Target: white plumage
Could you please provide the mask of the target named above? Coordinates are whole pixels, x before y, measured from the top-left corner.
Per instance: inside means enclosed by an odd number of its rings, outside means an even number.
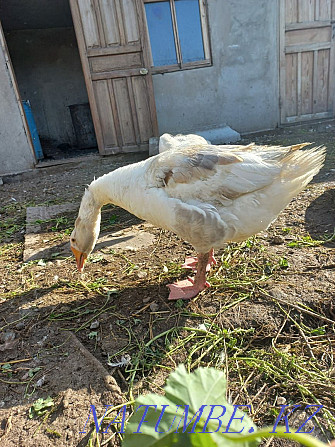
[[[120,168],[93,181],[84,194],[75,228],[71,236],[71,245],[77,259],[78,270],[81,270],[86,258],[93,248],[98,237],[100,222],[100,209],[104,204],[113,203],[127,210],[140,218],[147,220],[157,226],[174,232],[181,238],[191,243],[198,253],[197,273],[194,280],[190,279],[170,286],[172,299],[193,297],[206,286],[206,270],[214,262],[213,249],[219,248],[229,241],[242,241],[268,227],[282,209],[308,184],[321,168],[325,158],[325,148],[316,148],[301,150],[307,143],[289,147],[241,146],[237,145],[221,146],[208,145],[204,143],[193,145],[181,145],[144,161]],[[185,267],[195,269],[197,259],[186,259]]]
[[[185,135],[179,134],[173,137],[171,134],[165,133],[160,137],[159,142],[159,153],[166,152],[164,151],[179,149],[185,147],[194,146],[207,145],[211,143],[204,138],[198,135],[194,134],[189,134]]]

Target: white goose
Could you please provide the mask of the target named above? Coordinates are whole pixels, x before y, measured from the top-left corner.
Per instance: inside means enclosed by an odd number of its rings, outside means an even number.
[[[196,270],[195,277],[169,285],[170,291],[169,299],[188,299],[194,297],[209,284],[206,281],[206,272],[214,261],[213,250],[221,247],[228,241],[241,241],[267,228],[285,206],[306,186],[322,167],[325,157],[325,148],[316,148],[301,150],[307,143],[289,147],[241,146],[236,145],[226,146],[203,145],[177,148],[171,151],[167,151],[146,160],[117,169],[93,181],[84,193],[75,226],[70,239],[72,250],[76,258],[78,270],[82,271],[86,259],[95,246],[100,230],[100,211],[102,206],[108,203],[112,203],[157,226],[175,232],[181,239],[191,242],[198,254],[198,258],[187,258],[184,266]]]
[[[212,144],[207,140],[199,135],[193,134],[186,134],[188,135],[179,134],[174,136],[170,134],[166,133],[161,135],[159,139],[159,153],[166,152],[164,151],[179,149],[185,147],[194,146],[198,146]]]

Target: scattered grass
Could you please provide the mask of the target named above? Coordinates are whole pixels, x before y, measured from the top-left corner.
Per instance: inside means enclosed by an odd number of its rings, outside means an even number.
[[[127,342],[122,348],[109,353],[108,360],[118,362],[122,354],[130,354],[131,363],[124,366],[122,374],[127,387],[128,398],[132,401],[135,394],[152,387],[156,373],[166,375],[182,362],[190,372],[199,366],[211,366],[226,371],[231,402],[251,403],[254,420],[259,424],[272,424],[276,413],[275,403],[278,396],[285,398],[287,402],[300,404],[317,403],[324,405],[320,426],[335,436],[335,422],[332,410],[335,400],[335,379],[328,373],[335,363],[332,347],[335,342],[335,335],[329,324],[320,324],[318,320],[302,319],[303,312],[273,299],[274,309],[283,321],[280,329],[275,325],[268,325],[264,320],[264,327],[226,327],[225,312],[237,310],[241,304],[251,300],[270,301],[262,293],[268,282],[279,279],[290,266],[289,259],[271,254],[260,238],[252,238],[244,243],[228,245],[222,252],[217,266],[211,271],[210,280],[219,308],[210,312],[196,311],[181,301],[174,303],[169,311],[152,312],[149,321],[147,315],[131,316],[120,315],[110,299],[114,293],[122,293],[122,287],[116,288],[105,276],[91,277],[85,281],[57,281],[57,294],[78,294],[86,300],[78,306],[55,307],[48,315],[48,320],[77,333],[84,331],[85,336],[98,350],[99,342],[99,331],[89,329],[91,322],[107,315],[113,322],[113,331],[127,336]],[[165,283],[187,273],[177,263],[168,262],[154,273],[151,280]],[[130,256],[114,255],[121,263],[124,278],[139,269]],[[21,274],[27,274],[37,261],[22,266]],[[162,325],[168,317],[171,322],[167,329],[161,330]],[[13,368],[5,367],[1,372],[8,377]],[[91,263],[102,261],[98,254],[91,258]],[[95,300],[101,296],[99,306]],[[37,285],[31,282],[31,290]]]
[[[242,244],[231,244],[223,252],[218,267],[213,270],[210,280],[216,291],[215,297],[222,296],[221,308],[219,312],[208,314],[190,312],[185,309],[182,303],[175,303],[175,312],[168,315],[176,320],[186,319],[191,325],[176,326],[155,335],[155,327],[166,316],[157,312],[155,317],[143,339],[138,340],[134,330],[135,324],[129,320],[121,323],[122,328],[127,331],[129,339],[126,351],[131,354],[132,364],[125,368],[126,380],[129,385],[129,397],[133,399],[133,392],[138,392],[150,383],[151,373],[159,371],[170,371],[180,362],[184,362],[189,372],[200,366],[213,366],[226,371],[234,401],[251,402],[253,409],[253,416],[258,423],[273,423],[274,409],[273,405],[278,396],[285,397],[287,402],[300,404],[315,403],[324,405],[320,426],[323,430],[327,429],[335,437],[335,419],[331,412],[335,401],[335,378],[329,376],[329,370],[334,364],[334,353],[332,349],[335,338],[332,326],[327,325],[315,326],[316,320],[309,320],[309,324],[301,322],[301,313],[291,308],[288,302],[286,306],[276,302],[275,307],[282,316],[284,322],[280,330],[274,326],[264,324],[264,328],[226,328],[220,317],[229,309],[238,308],[241,302],[262,297],[261,291],[268,281],[278,278],[290,266],[287,258],[270,255],[260,241],[254,238]],[[170,262],[166,271],[160,274],[160,279],[181,274],[180,267]]]
[[[0,231],[3,238],[11,236],[15,233],[19,231],[22,227],[21,225],[16,223],[16,219],[12,218],[7,218],[7,219],[0,222]]]
[[[335,241],[335,228],[333,233],[329,238],[329,234],[325,234],[321,240],[317,240],[313,239],[310,235],[298,237],[300,238],[288,243],[287,244],[288,247],[293,248],[300,248],[304,246],[307,247],[315,247],[323,245],[323,244]]]
[[[55,233],[59,233],[59,235],[70,235],[73,229],[73,213],[65,213],[64,215],[58,216],[54,218],[46,219],[37,219],[33,224],[41,226],[41,231],[46,233],[49,232]]]
[[[109,215],[111,216],[106,216],[105,212],[104,214],[103,212],[101,226],[101,231],[106,231],[112,229],[119,220],[119,217],[115,214]]]
[[[7,259],[13,260],[13,257],[16,261],[18,255],[21,255],[23,250],[23,245],[20,241],[19,243],[15,242],[17,243],[9,243],[0,245],[0,255],[3,261],[9,260]]]
[[[99,350],[99,331],[90,329],[91,322],[103,317],[109,320],[110,338],[120,334],[127,339],[123,347],[109,353],[109,360],[118,362],[122,354],[130,354],[131,363],[118,370],[122,377],[123,388],[131,403],[135,394],[154,388],[160,391],[160,385],[154,381],[158,375],[164,377],[180,363],[184,363],[189,373],[199,366],[211,366],[225,371],[227,377],[231,403],[252,404],[253,419],[260,425],[271,424],[278,411],[276,404],[278,397],[285,398],[288,404],[320,403],[324,406],[319,423],[330,440],[328,431],[335,437],[335,422],[333,412],[335,403],[334,352],[335,338],[334,327],[331,323],[304,313],[304,309],[324,317],[323,307],[311,308],[299,302],[299,307],[273,300],[263,293],[270,283],[283,281],[292,264],[290,256],[274,256],[261,238],[252,238],[241,244],[229,244],[221,253],[216,267],[209,274],[213,304],[208,310],[201,306],[201,296],[190,304],[180,301],[168,304],[168,310],[148,311],[132,315],[119,314],[112,300],[114,294],[124,294],[130,280],[134,288],[134,278],[129,279],[139,268],[133,255],[113,254],[122,273],[121,284],[116,284],[102,272],[87,275],[85,280],[60,280],[49,287],[59,295],[59,305],[50,307],[46,319],[64,329],[73,331],[82,336]],[[15,275],[25,281],[20,287],[8,291],[1,296],[12,298],[37,291],[46,287],[42,280],[36,279],[32,272],[41,267],[48,271],[48,265],[39,265],[38,261],[22,264],[19,270],[13,257],[22,252],[22,244],[17,241],[0,245],[0,256],[11,261],[10,265]],[[263,324],[248,322],[247,326],[229,319],[228,313],[239,313],[241,306],[247,305],[257,301],[272,308],[270,315],[264,315]],[[16,235],[23,227],[24,210],[13,204],[6,209],[5,223],[0,228],[0,241]],[[165,287],[165,283],[190,273],[180,268],[180,263],[166,262],[150,272],[150,281]],[[281,233],[297,238],[286,245],[293,249],[318,247],[333,239],[334,235],[315,240],[309,236],[296,236],[291,228],[281,228]],[[72,230],[75,215],[65,215],[41,223],[49,232],[66,235]],[[102,230],[119,229],[122,224],[128,225],[129,216],[120,216],[112,206],[103,213]],[[8,363],[1,366],[0,372],[6,384],[15,374],[15,365]],[[25,383],[29,388],[40,371],[30,371],[30,375]],[[96,254],[90,257],[89,264],[103,261],[102,255]],[[78,297],[80,304],[75,301],[64,304],[69,297]],[[21,214],[14,216],[19,208]],[[94,434],[95,442],[99,446],[97,438]]]
[[[24,224],[25,210],[22,206],[17,203],[11,203],[0,207],[0,243],[7,241],[14,237],[15,235],[24,230],[25,226]]]

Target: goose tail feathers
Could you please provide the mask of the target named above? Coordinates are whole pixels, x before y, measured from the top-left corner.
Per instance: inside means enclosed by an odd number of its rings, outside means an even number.
[[[283,167],[282,172],[282,181],[286,182],[286,181],[300,184],[302,188],[307,185],[320,170],[324,163],[326,155],[326,148],[322,146],[309,149],[301,150],[306,144],[293,146],[290,152],[283,158],[282,163]]]

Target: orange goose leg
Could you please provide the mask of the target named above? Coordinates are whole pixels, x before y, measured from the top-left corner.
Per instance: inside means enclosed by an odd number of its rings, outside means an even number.
[[[184,264],[180,267],[190,269],[196,272],[197,268],[198,261],[198,257],[187,257],[186,256]],[[216,265],[218,263],[217,262],[214,256],[214,251],[212,248],[209,253],[208,262],[206,267],[206,271],[209,272],[212,265]]]
[[[204,290],[205,288],[210,286],[206,279],[206,274],[209,269],[211,264],[215,262],[213,255],[213,248],[210,252],[203,254],[199,253],[197,258],[196,273],[195,278],[190,278],[176,282],[167,286],[170,290],[170,293],[168,299],[173,300],[183,299],[185,300],[190,299],[198,295],[200,291]],[[196,269],[192,267],[187,267],[194,270]]]

